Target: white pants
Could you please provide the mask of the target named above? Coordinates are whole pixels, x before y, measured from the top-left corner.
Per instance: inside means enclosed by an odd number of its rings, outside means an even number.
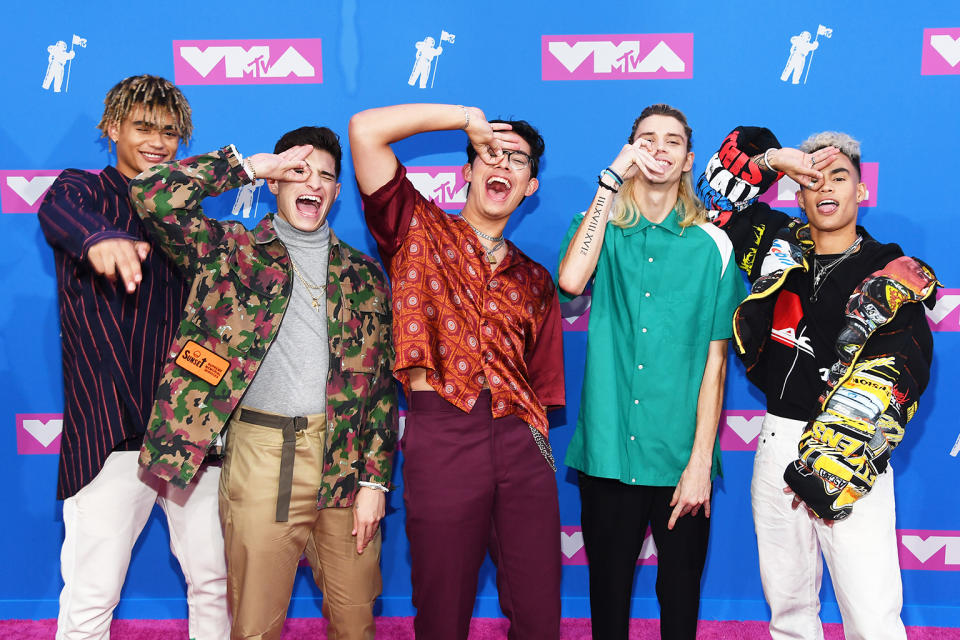
[[[226,571],[222,533],[218,512],[219,467],[207,467],[201,470],[185,490],[173,487],[138,467],[138,451],[110,453],[97,477],[63,503],[65,537],[61,553],[61,568],[64,584],[61,596],[56,640],[108,640],[113,611],[118,603],[134,546],[156,503],[165,511],[169,529],[171,550],[178,559],[186,581],[190,638],[197,640],[227,640],[230,628],[226,596]]]
[[[753,513],[758,544],[760,571],[765,597],[771,609],[770,634],[774,640],[822,640],[824,636],[819,618],[822,569],[821,552],[827,562],[843,621],[846,640],[906,640],[906,632],[900,617],[902,605],[902,587],[897,550],[893,472],[891,467],[878,477],[871,492],[856,503],[850,516],[829,526],[810,515],[802,505],[796,511],[791,508],[793,495],[784,493],[783,473],[788,464],[797,458],[797,444],[805,426],[804,422],[766,414],[759,438],[751,489]]]

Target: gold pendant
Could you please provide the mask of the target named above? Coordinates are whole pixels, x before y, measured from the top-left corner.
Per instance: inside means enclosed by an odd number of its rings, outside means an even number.
[[[319,311],[320,306],[319,302],[316,298],[312,298],[312,305],[314,309]]]

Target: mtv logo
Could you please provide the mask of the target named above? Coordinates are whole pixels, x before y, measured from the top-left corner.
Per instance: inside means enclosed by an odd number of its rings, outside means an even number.
[[[569,301],[560,304],[563,331],[587,331],[589,323],[589,312],[592,300],[592,296],[590,292],[585,293]]]
[[[960,27],[954,28],[933,28],[924,30],[921,61],[921,75],[945,75],[960,74]]]
[[[693,77],[693,33],[674,33],[670,34],[543,35],[541,43],[542,80],[672,79],[689,79]]]
[[[938,289],[937,294],[937,301],[933,309],[926,309],[928,323],[932,331],[943,332],[953,332],[960,331],[960,289]]]
[[[960,531],[942,530],[897,530],[900,565],[902,569],[907,569],[941,571],[960,571]]]
[[[291,84],[322,83],[322,48],[320,39],[269,39],[265,40],[185,40],[173,41],[175,81],[177,85]]]
[[[775,186],[760,196],[760,201],[764,202],[777,209],[797,207],[796,194],[799,190],[799,185],[789,177],[784,176],[777,182]],[[859,204],[863,207],[873,207],[877,205],[879,163],[873,162],[863,162],[861,166],[861,180],[868,189],[868,197]]]
[[[584,547],[583,535],[580,526],[561,526],[561,565],[584,566],[588,564],[586,553]],[[639,565],[657,565],[657,549],[653,539],[652,531],[648,527],[637,563]]]
[[[757,440],[761,429],[765,411],[761,410],[726,410],[721,413],[719,425],[719,434],[721,450],[726,451],[755,451],[757,447]]]
[[[465,204],[467,195],[467,185],[462,176],[462,167],[458,166],[407,167],[407,177],[414,186],[424,197],[433,202],[446,211],[460,211]]]
[[[37,212],[44,196],[62,170],[0,170],[0,211],[5,214],[12,213],[33,213]]]
[[[59,454],[60,440],[63,421],[62,414],[16,414],[17,453],[21,455],[42,454]]]

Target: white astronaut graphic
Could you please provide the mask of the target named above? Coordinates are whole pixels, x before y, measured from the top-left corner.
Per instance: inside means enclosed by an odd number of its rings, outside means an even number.
[[[787,62],[780,79],[785,82],[792,76],[791,83],[797,85],[806,66],[807,72],[803,79],[806,84],[806,77],[809,73],[809,65],[806,65],[809,54],[812,66],[812,52],[819,47],[818,37],[822,35],[828,38],[832,37],[832,29],[819,24],[816,37],[811,43],[811,34],[808,30],[790,38],[791,46]]]
[[[442,30],[440,38],[441,45],[435,47],[436,42],[433,37],[428,36],[414,45],[417,51],[412,72],[408,80],[410,86],[417,84],[421,89],[426,88],[427,82],[431,75],[431,69],[433,69],[433,77],[430,84],[432,89],[436,75],[436,65],[432,65],[436,58],[443,53],[442,42],[454,43],[455,35]]]
[[[48,90],[53,82],[53,92],[61,92],[64,76],[64,70],[66,62],[72,59],[75,55],[75,51],[67,51],[66,44],[62,39],[55,44],[47,47],[49,53],[47,70],[42,85],[43,89]]]
[[[258,204],[259,196],[259,189],[264,183],[264,179],[257,179],[255,182],[241,186],[239,190],[231,212],[232,216],[240,216],[244,219],[249,218],[256,211],[255,196]]]
[[[52,84],[54,92],[60,93],[64,83],[64,68],[75,57],[74,44],[86,48],[86,40],[74,34],[69,52],[65,42],[61,40],[47,47],[48,55],[48,65],[42,85],[43,90],[49,90]],[[67,82],[64,91],[69,89],[69,67],[67,73]]]

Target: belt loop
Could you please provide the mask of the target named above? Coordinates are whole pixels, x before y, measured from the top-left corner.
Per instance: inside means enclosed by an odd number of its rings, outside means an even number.
[[[301,417],[297,417],[287,421],[282,428],[283,440],[281,455],[276,515],[276,522],[284,522],[288,521],[289,506],[291,498],[292,488],[293,470],[296,442],[297,421],[306,419]]]

